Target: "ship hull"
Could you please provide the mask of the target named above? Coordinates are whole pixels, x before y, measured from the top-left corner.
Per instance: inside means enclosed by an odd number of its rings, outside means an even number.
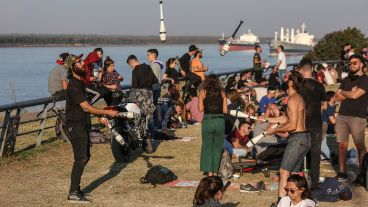
[[[255,50],[255,46],[260,45],[257,43],[241,43],[235,42],[235,43],[233,42],[230,47],[229,51],[234,51],[251,50]],[[225,40],[219,40],[219,48],[222,49],[222,48],[226,42]]]
[[[275,41],[271,41],[270,44],[270,53],[274,53],[279,45],[282,45],[284,48],[284,52],[291,53],[307,53],[313,49],[313,47],[311,46],[299,44],[289,43],[290,42]]]

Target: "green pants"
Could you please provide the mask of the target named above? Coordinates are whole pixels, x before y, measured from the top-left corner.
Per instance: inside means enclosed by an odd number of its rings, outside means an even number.
[[[225,125],[223,115],[218,114],[212,115],[205,114],[202,124],[202,142],[201,153],[200,166],[200,170],[206,172],[211,172],[218,173],[221,159],[224,141]]]

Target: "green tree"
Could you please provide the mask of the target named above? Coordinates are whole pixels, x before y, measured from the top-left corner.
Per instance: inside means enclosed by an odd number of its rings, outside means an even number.
[[[348,28],[340,31],[336,31],[328,34],[324,36],[321,40],[319,40],[313,51],[310,52],[305,56],[314,60],[338,60],[344,45],[349,42],[355,50],[355,52],[361,51],[361,48],[368,46],[368,42],[363,33],[358,29],[354,27],[352,28],[348,27]]]

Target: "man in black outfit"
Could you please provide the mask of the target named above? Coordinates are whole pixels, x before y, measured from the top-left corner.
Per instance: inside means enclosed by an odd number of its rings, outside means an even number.
[[[87,101],[85,86],[81,79],[85,76],[84,63],[81,59],[82,55],[76,56],[71,54],[65,59],[64,65],[68,70],[70,80],[66,92],[66,107],[65,111],[66,115],[66,126],[67,134],[72,145],[74,157],[74,161],[71,176],[71,184],[68,198],[69,202],[86,203],[90,202],[84,195],[80,188],[80,182],[83,171],[90,157],[89,129],[91,125],[91,121],[90,114],[101,115],[107,115],[113,117],[117,115],[117,111],[98,109],[90,105]]]
[[[184,90],[184,94],[188,94],[189,92],[189,90],[193,85],[196,89],[201,82],[201,78],[197,75],[192,72],[191,73],[190,65],[191,61],[191,57],[197,52],[198,48],[194,45],[190,45],[189,50],[189,52],[184,54],[179,60],[181,69],[180,72],[182,76],[182,77],[186,77],[184,78],[189,81],[186,85]]]
[[[302,59],[300,62],[301,73],[304,79],[300,93],[304,100],[306,108],[306,130],[310,133],[311,137],[311,146],[310,150],[307,155],[307,163],[310,170],[311,184],[311,189],[318,187],[319,182],[320,168],[320,160],[322,137],[322,115],[321,110],[323,106],[324,110],[327,106],[326,100],[327,102],[326,94],[324,86],[320,83],[312,79],[312,61],[309,59]]]
[[[269,87],[278,88],[279,88],[279,83],[278,72],[278,68],[273,68],[272,71],[272,73],[270,74],[268,82],[269,86]]]
[[[260,53],[262,53],[262,48],[258,45],[254,47],[256,52],[255,51],[253,58],[253,70],[255,78],[255,80],[259,85],[262,81],[262,65]]]

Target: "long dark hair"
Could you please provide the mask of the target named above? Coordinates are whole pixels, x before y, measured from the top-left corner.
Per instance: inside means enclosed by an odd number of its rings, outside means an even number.
[[[174,58],[169,58],[166,62],[166,67],[167,69],[171,68],[169,67],[172,63],[176,61],[176,59]],[[175,69],[175,68],[174,67],[174,69]]]
[[[229,77],[226,84],[225,88],[231,89],[232,87],[236,86],[236,79],[233,75],[232,77]]]
[[[106,56],[106,58],[104,62],[103,73],[105,73],[106,72],[108,67],[110,67],[113,63],[114,65],[114,61],[108,56]]]
[[[193,205],[202,205],[209,199],[214,198],[217,192],[221,191],[223,188],[223,182],[221,178],[217,176],[208,176],[210,177],[206,177],[201,180],[197,188],[193,202]]]
[[[301,176],[298,174],[292,174],[292,175],[288,177],[287,182],[291,182],[293,183],[300,189],[304,188],[304,190],[301,196],[302,199],[311,199],[311,193],[309,189],[308,188],[308,183],[305,177]]]
[[[222,89],[223,91],[222,85],[217,75],[212,74],[208,76],[207,76],[204,82],[203,83],[202,87],[206,92],[207,94],[211,96],[214,95],[221,93]]]

